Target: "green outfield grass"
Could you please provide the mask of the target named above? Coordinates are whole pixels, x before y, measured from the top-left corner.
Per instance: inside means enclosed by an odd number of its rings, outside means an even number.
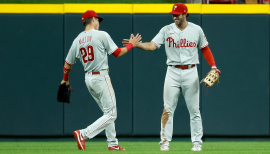
[[[165,154],[174,153],[212,153],[218,154],[237,153],[270,153],[270,142],[205,142],[203,145],[203,152],[192,152],[189,150],[193,147],[190,142],[171,142],[170,147],[170,151],[161,152],[159,148],[160,148],[158,142],[120,142],[119,144],[127,150],[125,151],[107,151],[107,142],[86,142],[86,151],[80,151],[77,147],[76,142],[0,142],[0,154],[14,154],[12,153],[20,154],[65,154],[100,153],[130,153],[134,154],[149,153],[167,153]]]

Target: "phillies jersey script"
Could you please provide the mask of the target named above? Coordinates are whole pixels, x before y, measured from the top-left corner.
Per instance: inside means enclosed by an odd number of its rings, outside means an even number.
[[[67,56],[66,61],[69,64],[74,64],[78,58],[81,62],[84,68],[84,71],[89,72],[103,70],[108,69],[108,58],[107,54],[111,54],[118,48],[116,44],[113,41],[108,33],[103,31],[99,31],[94,29],[92,29],[81,33],[75,38]]]
[[[203,48],[207,46],[208,44],[203,31],[200,26],[190,22],[188,22],[188,24],[186,28],[182,31],[173,23],[169,25],[164,26],[160,31],[154,38],[152,41],[159,49],[161,45],[161,44],[165,44],[165,48],[166,54],[168,58],[167,61],[167,65],[182,65],[195,64],[199,64],[198,55],[198,47]]]

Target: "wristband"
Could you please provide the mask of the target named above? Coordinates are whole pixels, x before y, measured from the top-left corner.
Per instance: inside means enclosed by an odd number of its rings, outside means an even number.
[[[69,74],[71,70],[72,69],[66,69],[64,66],[63,71],[64,69],[63,77],[63,81],[69,81]]]
[[[69,74],[63,73],[63,81],[68,81],[69,79]]]
[[[62,82],[66,83],[70,81],[66,81],[62,80]]]
[[[131,43],[129,43],[126,47],[127,51],[131,50],[133,48],[133,44]]]

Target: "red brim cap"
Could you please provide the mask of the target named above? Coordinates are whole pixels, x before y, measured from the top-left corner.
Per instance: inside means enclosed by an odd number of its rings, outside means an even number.
[[[95,17],[99,19],[99,23],[100,22],[104,19],[102,17],[96,16],[98,15],[94,12],[96,11],[90,10],[86,11],[82,16],[82,23],[86,18]]]
[[[180,15],[184,13],[185,12],[181,12],[173,11],[168,14],[171,14]]]
[[[186,5],[182,3],[177,3],[173,6],[172,11],[168,14],[172,14],[179,15],[184,13],[188,13],[188,9]]]

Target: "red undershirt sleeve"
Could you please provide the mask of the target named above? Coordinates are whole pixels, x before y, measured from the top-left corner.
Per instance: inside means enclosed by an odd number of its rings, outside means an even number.
[[[201,50],[206,60],[211,67],[216,66],[214,58],[210,49],[209,46],[207,46],[201,49]]]
[[[121,48],[119,48],[113,52],[112,55],[115,55],[113,56],[118,57],[121,52]]]

